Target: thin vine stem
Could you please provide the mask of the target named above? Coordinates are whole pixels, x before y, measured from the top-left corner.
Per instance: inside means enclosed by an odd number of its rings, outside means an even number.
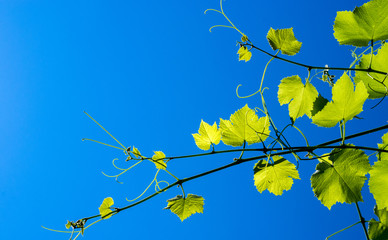
[[[357,210],[360,220],[361,224],[362,224],[365,235],[367,240],[370,240],[368,232],[365,224],[365,220],[361,213],[358,203],[358,202],[355,203]]]
[[[386,75],[388,73],[369,68],[367,69],[354,68],[338,67],[328,67],[314,66],[301,63],[293,61],[277,56],[266,51],[262,49],[257,47],[254,45],[250,43],[246,43],[241,45],[248,46],[249,46],[266,54],[273,57],[286,62],[296,65],[304,67],[310,69],[336,70],[347,71],[361,71],[366,72],[377,73]]]

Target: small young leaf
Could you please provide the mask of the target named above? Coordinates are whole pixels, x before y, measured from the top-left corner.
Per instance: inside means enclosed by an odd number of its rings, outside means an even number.
[[[379,219],[381,221],[376,221],[376,220],[372,218],[369,222],[368,231],[369,237],[374,240],[384,240],[388,239],[388,211],[386,210],[379,210],[375,205],[374,211],[376,215]]]
[[[356,71],[355,78],[355,82],[357,83],[361,81],[363,82],[367,89],[369,94],[369,98],[373,99],[378,98],[385,97],[388,93],[388,79],[386,79],[386,75],[377,73],[369,73],[361,71]],[[378,51],[377,55],[373,56],[371,67],[372,69],[377,70],[384,72],[388,72],[388,44],[383,45]],[[359,63],[355,68],[363,69],[367,69],[370,65],[371,54],[367,54],[363,55]]]
[[[245,106],[237,111],[231,115],[230,120],[226,120],[220,119],[220,127],[222,134],[222,140],[224,144],[236,147],[237,146],[242,146],[245,140],[249,144],[257,143],[265,141],[268,136],[270,132],[269,127],[270,123],[268,117],[263,117],[259,119],[254,110],[250,109],[246,104]]]
[[[309,117],[311,117],[311,113],[313,109],[314,100],[318,97],[318,93],[314,86],[308,82],[304,85],[301,80],[299,76],[293,76],[282,79],[278,91],[278,100],[281,105],[285,104],[289,104],[288,108],[290,117],[295,121],[297,118],[302,116],[306,114]]]
[[[68,228],[72,227],[72,222],[68,221],[67,222],[66,226],[65,224],[66,229],[70,229]]]
[[[373,41],[384,40],[388,38],[388,5],[386,0],[373,0],[367,3],[366,3],[360,7],[356,7],[353,12],[345,11],[338,12],[334,24],[334,36],[338,41],[341,44],[357,46],[367,46],[372,39]]]
[[[293,30],[292,28],[284,29],[279,29],[275,30],[271,28],[267,34],[267,39],[272,49],[275,50],[280,49],[282,53],[283,54],[292,56],[299,52],[299,51],[301,47],[302,43],[298,41],[297,40],[294,35]]]
[[[238,51],[237,54],[239,54],[239,61],[244,60],[246,62],[250,60],[252,55],[252,54],[248,49],[246,46],[241,46]]]
[[[261,160],[255,164],[254,169],[254,181],[257,189],[261,194],[265,189],[276,195],[282,195],[284,190],[290,190],[293,183],[293,179],[300,179],[298,172],[295,167],[295,165],[280,156],[273,156],[274,163],[269,163],[265,160]]]
[[[169,209],[175,214],[183,221],[184,220],[190,216],[195,213],[203,213],[204,198],[200,196],[192,194],[188,194],[186,198],[182,198],[182,195],[179,195],[171,199],[167,200],[168,204],[164,209]]]
[[[243,42],[247,42],[248,41],[248,37],[244,34],[241,38],[242,43]]]
[[[166,156],[165,155],[162,151],[154,151],[154,155],[153,155],[152,159],[157,169],[161,169],[165,170],[167,166],[166,162],[164,160]]]
[[[134,155],[134,156],[138,158],[142,156],[139,150],[133,146],[133,150],[132,151]]]
[[[113,215],[108,215],[113,211],[110,208],[114,203],[113,199],[110,197],[106,198],[105,198],[99,208],[99,210],[100,214],[103,219],[107,219],[111,217]],[[106,216],[107,215],[109,216]]]
[[[363,105],[368,96],[367,90],[362,82],[356,83],[356,88],[354,92],[354,86],[349,76],[345,72],[338,81],[334,85],[332,91],[332,102],[327,103],[323,109],[315,115],[314,115],[312,119],[314,124],[324,127],[332,127],[342,120],[345,122],[351,119],[362,111]]]
[[[362,201],[361,190],[366,179],[365,175],[367,174],[370,169],[367,155],[362,150],[354,149],[334,149],[330,154],[329,160],[334,164],[330,165],[328,161],[323,161],[317,164],[316,171],[311,178],[311,184],[316,197],[320,200],[323,205],[330,209],[336,202],[345,203],[343,202],[350,203]]]
[[[215,123],[211,126],[207,123],[202,120],[201,121],[200,127],[197,134],[192,134],[194,138],[195,142],[198,147],[199,148],[203,150],[209,150],[212,143],[216,145],[219,144],[221,137],[221,131],[217,128],[217,124]]]

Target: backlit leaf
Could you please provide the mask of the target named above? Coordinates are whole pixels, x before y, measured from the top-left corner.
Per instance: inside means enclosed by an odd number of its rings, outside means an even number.
[[[99,208],[99,210],[100,214],[103,219],[107,219],[111,217],[113,215],[111,214],[110,214],[112,211],[110,208],[114,203],[113,199],[110,197],[106,198],[105,198]],[[110,215],[108,215],[109,213]],[[106,216],[107,215],[109,216]]]
[[[299,52],[299,51],[301,47],[302,43],[298,41],[297,40],[294,35],[293,30],[292,28],[284,29],[279,29],[275,30],[271,28],[267,34],[267,41],[268,39],[270,45],[273,50],[277,50],[280,49],[282,54],[288,55],[292,56]]]
[[[367,174],[370,169],[367,155],[362,150],[354,149],[334,149],[330,154],[329,160],[334,164],[330,165],[328,161],[323,161],[317,164],[316,171],[311,178],[311,184],[316,197],[320,200],[322,204],[330,209],[336,202],[345,203],[352,203],[362,201],[361,190],[366,179],[365,175]]]
[[[136,158],[137,156],[137,158],[141,157],[141,154],[139,150],[133,146],[133,150],[132,151]]]
[[[381,209],[385,209],[388,210],[388,153],[380,153],[378,156],[378,160],[373,166],[369,173],[370,175],[369,185],[370,191],[373,195],[376,201],[377,206]],[[388,132],[382,138],[384,143],[378,144],[378,148],[388,150]]]
[[[237,111],[231,115],[230,120],[220,120],[220,128],[222,135],[222,140],[226,145],[235,146],[242,146],[245,140],[249,144],[257,143],[265,141],[268,136],[270,132],[269,127],[270,123],[268,117],[262,117],[259,119],[254,110],[250,109],[247,104],[245,106]]]
[[[217,128],[217,124],[215,123],[211,126],[207,123],[202,120],[201,121],[200,127],[197,134],[192,134],[194,138],[196,144],[200,149],[205,150],[209,150],[212,143],[216,145],[219,144],[221,137],[221,131]]]
[[[311,112],[312,112],[315,99],[318,97],[318,93],[314,86],[308,82],[304,85],[301,80],[299,76],[293,76],[282,79],[278,91],[278,100],[281,105],[285,104],[289,104],[288,108],[290,117],[295,121],[297,118],[302,116],[306,114],[309,117],[311,117]]]
[[[154,151],[154,156],[153,154],[152,160],[154,163],[157,169],[161,169],[165,170],[167,166],[166,162],[164,160],[166,156],[165,155],[162,151]]]
[[[334,85],[332,89],[332,101],[326,104],[324,108],[319,112],[312,117],[313,123],[319,126],[326,127],[332,127],[342,120],[345,122],[351,119],[362,111],[363,105],[368,96],[367,90],[362,82],[357,83],[354,91],[354,86],[349,76],[345,72],[338,81]]]
[[[169,209],[175,214],[183,221],[184,220],[190,216],[195,213],[203,213],[204,198],[200,196],[192,194],[188,194],[186,198],[183,198],[181,194],[171,199],[167,200],[168,204],[164,209]]]
[[[379,98],[383,97],[388,94],[388,79],[386,79],[386,75],[377,73],[369,73],[361,71],[356,71],[355,78],[356,83],[362,81],[367,89],[369,94],[369,98]],[[371,67],[372,69],[377,70],[384,72],[388,72],[388,44],[385,44],[380,50],[379,48],[377,55],[373,56]],[[359,63],[355,68],[366,69],[370,66],[370,61],[371,55],[366,53],[361,59]]]
[[[334,24],[334,37],[342,44],[357,46],[367,46],[371,40],[375,41],[388,39],[388,5],[386,0],[373,0],[367,3],[366,3],[360,7],[356,7],[353,12],[345,11],[338,12]]]
[[[376,215],[379,219],[379,221],[376,221],[376,220],[372,218],[369,222],[368,231],[369,237],[373,240],[384,240],[388,239],[388,211],[386,210],[381,210],[376,207],[378,206],[375,206],[374,211]]]
[[[290,190],[293,183],[293,179],[300,179],[298,172],[293,164],[282,157],[278,156],[272,156],[274,163],[269,163],[265,160],[259,160],[254,167],[254,179],[255,185],[257,189],[260,193],[266,190],[276,195],[282,195],[284,190]]]
[[[237,54],[239,54],[239,61],[244,60],[246,62],[250,60],[252,55],[252,54],[248,49],[246,46],[241,46],[238,51]]]
[[[72,222],[68,221],[67,222],[65,226],[67,230],[68,229],[71,227],[72,227]]]

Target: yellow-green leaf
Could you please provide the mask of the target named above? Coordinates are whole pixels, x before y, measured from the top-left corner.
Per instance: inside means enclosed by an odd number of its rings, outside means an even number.
[[[250,60],[252,55],[252,54],[248,49],[246,46],[241,46],[238,51],[237,54],[239,54],[239,61],[244,60],[246,62]]]
[[[174,198],[167,200],[168,204],[164,209],[169,209],[175,214],[183,221],[184,220],[190,216],[195,213],[203,213],[204,198],[200,196],[192,194],[188,194],[186,198],[184,198],[180,195],[179,195]]]
[[[272,158],[274,162],[269,164],[266,160],[259,160],[254,167],[254,179],[255,185],[257,189],[260,193],[266,190],[276,195],[282,195],[283,191],[290,190],[293,184],[293,179],[300,179],[298,172],[293,164],[287,160],[280,156],[273,156]]]
[[[137,148],[133,146],[133,148],[132,152],[134,155],[134,156],[138,158],[142,156],[140,152]]]
[[[326,104],[324,108],[312,117],[313,123],[319,126],[326,127],[332,127],[342,120],[345,122],[351,119],[362,111],[363,105],[368,96],[367,90],[362,82],[358,82],[354,91],[354,86],[349,76],[345,72],[338,81],[334,85],[332,89],[332,101]]]
[[[334,36],[339,42],[341,44],[357,46],[367,46],[371,39],[375,41],[388,39],[388,4],[386,0],[373,0],[366,3],[360,7],[356,7],[353,12],[345,11],[338,12],[334,24]]]
[[[153,154],[152,160],[154,163],[157,169],[161,169],[165,170],[167,166],[166,162],[164,160],[166,156],[165,155],[162,151],[154,151],[154,156]]]
[[[388,87],[388,81],[385,74],[373,73],[369,73],[361,71],[356,71],[355,76],[355,82],[357,83],[361,81],[363,82],[367,89],[369,94],[369,98],[373,99],[378,98],[385,97],[388,93],[387,91]],[[372,62],[371,66],[370,64],[371,54],[363,55],[359,63],[355,68],[365,69],[369,68],[370,65],[372,69],[384,72],[388,72],[388,44],[386,44],[379,49],[377,54],[373,56]],[[388,7],[388,1],[387,4]]]
[[[370,165],[368,160],[368,156],[361,150],[348,148],[350,149],[334,149],[330,154],[328,161],[323,161],[317,164],[316,171],[311,178],[311,184],[316,197],[320,200],[323,205],[330,209],[336,202],[345,203],[354,203],[362,200],[361,190],[366,179],[365,175],[367,174],[370,169]],[[329,164],[331,160],[333,164]]]
[[[268,117],[263,117],[259,119],[254,110],[250,109],[247,104],[245,106],[237,111],[231,115],[230,120],[226,120],[220,119],[220,127],[222,135],[222,140],[224,144],[232,146],[242,146],[245,140],[249,144],[257,143],[265,141],[269,134],[270,133],[269,126],[270,125]]]
[[[66,229],[70,229],[68,228],[72,227],[72,222],[68,221],[67,222],[66,226],[65,224]]]
[[[369,222],[368,231],[369,237],[373,240],[387,240],[388,238],[388,211],[386,210],[382,210],[378,209],[378,206],[375,206],[374,211],[379,220],[380,221],[376,221],[376,220],[372,218]]]
[[[216,145],[219,144],[221,137],[221,131],[217,128],[217,124],[215,123],[211,126],[207,123],[202,120],[201,121],[200,127],[197,134],[192,134],[194,138],[196,144],[200,149],[205,150],[209,150],[212,143]]]
[[[293,30],[292,28],[284,29],[279,29],[275,30],[271,28],[267,34],[267,39],[272,49],[275,50],[280,49],[282,54],[288,55],[292,56],[299,52],[299,51],[301,47],[302,43],[297,40],[294,35]]]
[[[299,76],[293,76],[282,79],[278,91],[278,100],[281,105],[285,104],[289,104],[288,107],[290,116],[294,122],[297,118],[302,116],[306,114],[310,118],[312,112],[315,99],[318,97],[318,93],[314,86],[310,83],[303,84]]]
[[[99,208],[99,210],[100,214],[103,219],[107,219],[111,217],[113,215],[111,214],[110,214],[112,211],[110,208],[114,203],[113,199],[110,197],[106,198],[105,198]],[[110,215],[108,215],[109,213]]]

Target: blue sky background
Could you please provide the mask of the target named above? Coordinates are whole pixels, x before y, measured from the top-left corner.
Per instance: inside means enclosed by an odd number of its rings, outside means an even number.
[[[241,95],[247,95],[257,90],[263,69],[269,57],[255,51],[249,63],[238,62],[236,41],[241,38],[235,30],[218,28],[211,33],[207,30],[213,25],[227,23],[221,15],[213,12],[203,15],[206,8],[219,8],[219,0],[174,1],[55,1],[1,0],[0,5],[0,213],[0,239],[68,239],[69,235],[43,230],[40,225],[62,230],[67,221],[98,214],[98,208],[105,197],[112,196],[118,208],[127,205],[125,198],[133,198],[140,194],[152,179],[155,169],[153,163],[144,163],[119,179],[125,184],[119,184],[100,173],[116,174],[110,162],[115,158],[126,159],[121,151],[90,142],[82,142],[81,138],[90,138],[111,144],[116,143],[82,112],[87,111],[126,146],[135,145],[145,156],[152,156],[154,150],[164,151],[168,156],[199,153],[191,134],[197,132],[201,119],[210,123],[229,116],[247,103],[252,108],[259,106],[259,98],[238,99],[235,94],[236,85],[242,84]],[[182,222],[168,210],[161,210],[167,205],[166,200],[182,193],[176,187],[145,203],[103,221],[87,230],[83,239],[167,239],[181,237],[185,239],[321,239],[359,220],[354,204],[334,205],[330,211],[314,197],[309,180],[317,162],[301,162],[299,169],[301,180],[295,181],[292,189],[277,197],[267,192],[259,194],[253,184],[252,161],[184,184],[186,193],[202,195],[205,199],[204,214],[196,214]],[[230,19],[258,46],[271,51],[265,37],[269,29],[294,27],[295,36],[303,43],[300,53],[290,59],[314,65],[347,67],[352,60],[349,47],[340,46],[334,38],[332,27],[337,11],[351,10],[367,1],[339,1],[329,0],[317,3],[309,1],[240,1],[226,0],[223,7]],[[277,87],[282,78],[297,74],[305,78],[308,72],[302,68],[277,61],[269,66],[265,84],[269,89],[265,95],[272,117],[279,127],[289,124],[287,106],[278,106]],[[181,179],[231,162],[238,154],[171,161],[167,167]],[[369,100],[364,106],[363,119],[348,122],[346,130],[350,134],[386,124],[388,113],[386,101],[375,109],[369,109],[378,102]],[[312,145],[339,137],[339,128],[327,129],[314,126],[306,116],[295,122],[309,138]],[[371,218],[374,204],[368,189],[363,188],[365,202],[359,205],[367,220]],[[349,142],[375,147],[385,132],[380,132]],[[361,226],[356,226],[332,239],[364,239]],[[326,84],[316,79],[312,82],[326,98],[332,98]],[[287,136],[296,146],[304,143],[300,135],[290,130]],[[166,174],[160,174],[159,180],[175,181]]]

